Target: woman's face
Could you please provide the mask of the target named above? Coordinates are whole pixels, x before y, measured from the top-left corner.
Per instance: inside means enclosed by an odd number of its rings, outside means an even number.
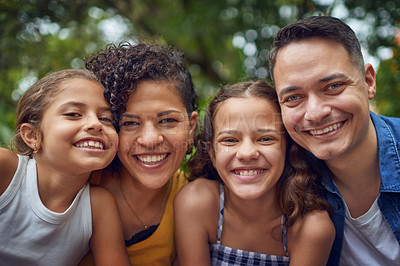
[[[122,114],[119,124],[120,124],[118,156],[124,168],[135,180],[146,187],[155,189],[163,186],[174,174],[182,163],[188,147],[192,142],[193,136],[197,121],[197,113],[193,112],[189,118],[185,107],[178,93],[175,88],[176,84],[173,82],[161,81],[149,81],[139,82],[135,91],[130,96],[127,103],[125,113]]]

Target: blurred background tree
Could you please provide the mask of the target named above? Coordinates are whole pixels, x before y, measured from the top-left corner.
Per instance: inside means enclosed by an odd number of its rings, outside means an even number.
[[[185,52],[187,62],[203,105],[220,85],[248,78],[269,79],[268,56],[274,34],[281,27],[300,18],[312,15],[329,14],[341,18],[353,28],[360,39],[367,62],[372,62],[377,71],[378,92],[375,102],[378,113],[400,117],[400,70],[400,4],[398,0],[270,0],[125,0],[78,0],[74,1],[62,0],[0,0],[0,113],[0,146],[6,146],[10,144],[15,116],[16,103],[23,92],[37,80],[50,72],[66,68],[84,68],[83,59],[113,43],[117,44],[122,41],[136,42],[142,39],[150,39],[166,44],[172,45]]]

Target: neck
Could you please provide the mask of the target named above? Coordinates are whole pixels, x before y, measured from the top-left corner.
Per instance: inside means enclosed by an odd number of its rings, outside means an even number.
[[[343,156],[331,160],[325,161],[326,164],[333,174],[336,183],[340,183],[344,186],[361,185],[369,186],[368,181],[374,180],[379,178],[379,170],[378,147],[375,129],[371,121],[367,134],[360,142],[356,144]]]
[[[39,195],[42,202],[46,207],[52,211],[56,212],[61,213],[68,209],[72,203],[76,195],[83,186],[87,183],[90,173],[90,172],[79,175],[75,175],[70,173],[66,174],[62,174],[55,171],[44,166],[38,162],[37,165],[37,178]]]
[[[127,200],[134,203],[137,207],[142,206],[138,209],[144,209],[150,206],[155,202],[159,205],[159,199],[164,197],[169,189],[170,184],[172,181],[171,179],[162,186],[158,188],[149,188],[145,186],[138,181],[132,176],[128,173],[124,171],[120,171],[120,188],[126,195],[128,197]]]
[[[272,220],[279,216],[283,215],[281,210],[280,210],[278,202],[276,198],[276,194],[273,192],[275,188],[272,189],[259,198],[247,200],[248,199],[243,199],[234,194],[230,189],[225,186],[225,208],[230,209],[231,212],[236,213],[237,216],[244,220],[255,221],[260,221],[262,216],[267,220]]]
[[[124,231],[125,239],[130,239],[132,235],[152,225],[160,223],[164,213],[172,184],[172,179],[169,179],[162,187],[154,189],[146,187],[125,171],[120,171],[119,175],[118,188],[116,192],[117,201],[120,208],[122,222]]]
[[[346,203],[351,215],[355,218],[363,214],[368,210],[379,194],[380,182],[378,148],[376,133],[371,122],[371,128],[364,139],[350,150],[346,155],[336,159],[328,161],[325,161],[327,166],[331,171],[333,175],[333,179],[343,198]]]

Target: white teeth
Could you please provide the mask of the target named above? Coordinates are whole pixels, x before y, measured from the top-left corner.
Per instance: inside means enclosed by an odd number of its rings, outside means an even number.
[[[234,170],[235,174],[242,176],[251,176],[259,174],[264,171],[262,170]]]
[[[103,149],[103,144],[101,142],[93,141],[83,141],[85,142],[76,144],[76,147],[83,148],[92,148]]]
[[[163,160],[167,157],[167,154],[163,155],[162,155],[154,156],[156,155],[150,156],[137,156],[138,160],[145,163],[153,163],[151,164],[157,163]]]
[[[320,130],[312,130],[308,131],[313,135],[316,136],[314,135],[319,135],[327,133],[337,129],[338,128],[342,126],[342,123],[337,123]]]

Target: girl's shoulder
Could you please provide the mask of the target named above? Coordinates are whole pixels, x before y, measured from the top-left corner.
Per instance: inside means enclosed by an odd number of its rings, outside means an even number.
[[[215,180],[211,180],[200,178],[195,180],[184,185],[180,191],[179,191],[174,200],[174,211],[177,216],[182,215],[185,217],[190,217],[196,221],[205,224],[211,228],[213,224],[218,222],[219,220],[214,221],[214,218],[218,220],[219,203],[219,182]],[[212,214],[213,212],[216,216],[211,220],[208,218],[214,217],[210,214]]]
[[[0,181],[0,196],[5,191],[13,178],[14,175],[18,167],[18,162],[19,160],[17,155],[11,151],[7,149],[4,148],[0,148],[0,174],[1,172]]]
[[[326,264],[335,236],[335,229],[327,211],[323,210],[314,210],[307,214],[302,218],[297,220],[288,230],[287,235],[287,247],[292,263],[292,258],[296,261],[307,261],[313,265],[322,265]]]
[[[307,214],[301,219],[297,220],[289,230],[290,232],[289,234],[295,239],[299,239],[306,236],[306,239],[314,241],[321,241],[331,237],[335,235],[335,229],[327,211],[323,210],[313,210]]]
[[[199,178],[184,185],[178,193],[174,201],[183,202],[181,204],[190,205],[186,207],[195,207],[195,206],[199,207],[203,206],[205,207],[210,205],[208,204],[214,205],[214,203],[218,203],[219,195],[219,181],[202,178]]]
[[[209,241],[215,242],[216,240],[218,224],[219,204],[219,182],[215,180],[211,180],[200,178],[184,185],[175,197],[174,202],[175,230],[178,234],[178,238],[181,239],[182,235],[189,235],[205,241],[204,243],[211,242]]]

